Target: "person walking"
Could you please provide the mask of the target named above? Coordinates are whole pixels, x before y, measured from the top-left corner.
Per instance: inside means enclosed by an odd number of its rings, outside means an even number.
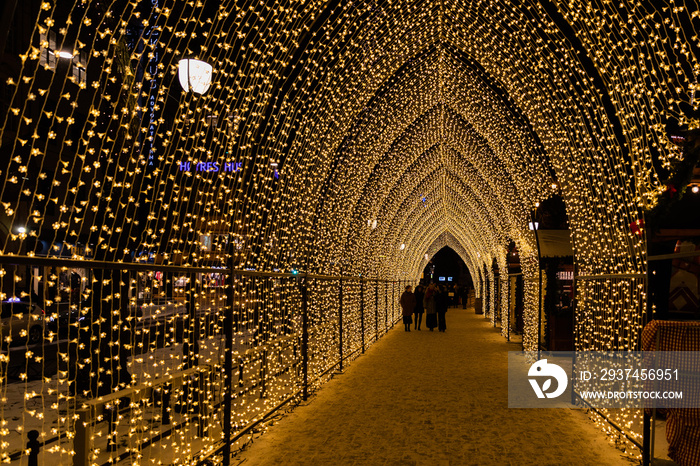
[[[438,326],[438,330],[441,332],[445,332],[446,328],[446,323],[445,316],[449,306],[450,300],[448,293],[448,289],[441,287],[439,291],[435,297],[435,304],[437,316]]]
[[[423,302],[424,294],[423,285],[418,285],[415,290],[414,294],[416,302],[416,305],[414,311],[414,330],[420,330],[423,312],[424,312],[424,307]]]
[[[415,297],[411,290],[412,288],[409,284],[405,289],[405,290],[400,299],[400,303],[402,308],[403,322],[405,327],[405,331],[410,332],[410,328],[412,321],[412,315],[414,311],[416,304]]]
[[[469,298],[469,288],[467,285],[463,285],[460,289],[462,303],[463,309],[467,309],[467,302]]]
[[[435,295],[437,288],[435,284],[430,284],[427,288],[425,292],[423,301],[426,318],[426,325],[432,332],[437,325],[437,318],[435,302]]]

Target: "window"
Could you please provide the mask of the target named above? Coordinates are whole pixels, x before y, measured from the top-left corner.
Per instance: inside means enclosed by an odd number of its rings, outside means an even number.
[[[28,304],[24,303],[9,303],[5,302],[7,303],[2,303],[2,318],[8,318],[19,314],[24,315],[28,313],[29,309]]]
[[[59,63],[59,60],[64,60],[64,64],[70,60],[70,78],[74,83],[78,85],[87,83],[86,74],[87,61],[88,57],[87,52],[81,52],[75,55],[64,42],[61,49],[58,48],[57,38],[55,32],[49,30],[45,33],[40,33],[40,64],[46,68],[55,71]]]
[[[200,235],[202,250],[210,251],[212,248],[212,239],[210,235]]]
[[[87,82],[86,75],[87,57],[87,53],[81,52],[73,57],[72,66],[72,71],[73,81],[77,84],[84,84]]]
[[[54,32],[49,30],[45,33],[40,33],[40,48],[41,52],[40,57],[40,65],[52,70],[55,70],[57,65],[57,58],[55,54],[56,46],[56,36]]]

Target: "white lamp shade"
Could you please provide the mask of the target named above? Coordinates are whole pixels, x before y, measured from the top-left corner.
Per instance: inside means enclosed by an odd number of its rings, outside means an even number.
[[[200,94],[206,93],[210,86],[212,81],[213,71],[213,67],[206,62],[194,59],[183,59],[178,62],[179,74],[179,80],[181,85],[185,91],[191,90],[195,93]]]

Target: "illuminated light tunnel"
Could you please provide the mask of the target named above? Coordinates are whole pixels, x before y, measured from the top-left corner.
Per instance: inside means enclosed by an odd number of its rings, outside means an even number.
[[[560,195],[566,205],[577,275],[576,350],[634,350],[647,319],[647,230],[643,221],[669,192],[666,181],[682,164],[684,151],[678,140],[697,129],[698,5],[682,1],[504,1],[329,2],[121,1],[47,2],[32,6],[10,1],[13,28],[0,32],[0,44],[11,52],[0,70],[3,86],[0,168],[0,249],[3,267],[2,299],[38,297],[56,318],[62,317],[61,302],[91,320],[94,330],[75,324],[103,349],[118,346],[119,336],[104,337],[102,326],[114,309],[186,308],[192,318],[205,309],[213,310],[202,338],[215,341],[228,324],[217,306],[240,306],[233,330],[252,350],[303,328],[279,309],[299,307],[309,293],[314,352],[330,355],[339,337],[334,333],[339,285],[349,328],[363,328],[363,341],[348,337],[347,351],[365,348],[364,327],[371,324],[374,339],[397,312],[395,295],[404,283],[417,283],[429,257],[447,245],[466,263],[492,323],[504,326],[510,281],[494,279],[492,263],[505,272],[510,242],[518,249],[524,282],[524,350],[537,350],[541,308],[537,239],[528,225],[544,200]],[[220,371],[225,361],[205,354],[188,331],[172,323],[172,345],[190,344],[160,367],[157,377],[182,377],[203,361]],[[71,385],[73,350],[57,345],[57,378],[44,378],[37,389],[47,400]],[[180,87],[183,58],[199,59],[213,66],[212,84],[204,93]],[[121,345],[135,375],[136,359],[161,358],[167,344],[153,340]],[[290,396],[302,382],[282,377],[265,385],[276,400]],[[627,410],[608,416],[634,439],[632,425],[640,413]],[[310,373],[320,385],[328,367],[315,360]],[[80,360],[99,373],[117,368],[89,358]],[[250,402],[234,421],[244,425],[258,406]],[[7,458],[20,448],[14,436],[0,453]],[[385,316],[366,323],[364,314],[371,306]],[[55,429],[59,436],[74,429],[66,419]],[[95,318],[97,300],[113,306]],[[58,451],[75,452],[72,444],[58,442]],[[242,288],[227,296],[230,280]],[[99,386],[86,388],[87,398],[99,393]],[[102,451],[104,462],[119,455]],[[306,276],[303,292],[295,284]]]

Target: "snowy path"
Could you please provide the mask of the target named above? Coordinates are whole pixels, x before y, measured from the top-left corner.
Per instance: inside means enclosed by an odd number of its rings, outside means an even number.
[[[521,345],[506,342],[490,324],[471,310],[451,309],[447,314],[447,332],[412,331],[407,334],[400,323],[341,374],[327,384],[307,403],[285,416],[232,461],[237,465],[318,465],[323,464],[368,465],[628,465],[633,464],[610,444],[581,410],[559,409],[508,409],[507,404],[507,351],[518,351]]]

